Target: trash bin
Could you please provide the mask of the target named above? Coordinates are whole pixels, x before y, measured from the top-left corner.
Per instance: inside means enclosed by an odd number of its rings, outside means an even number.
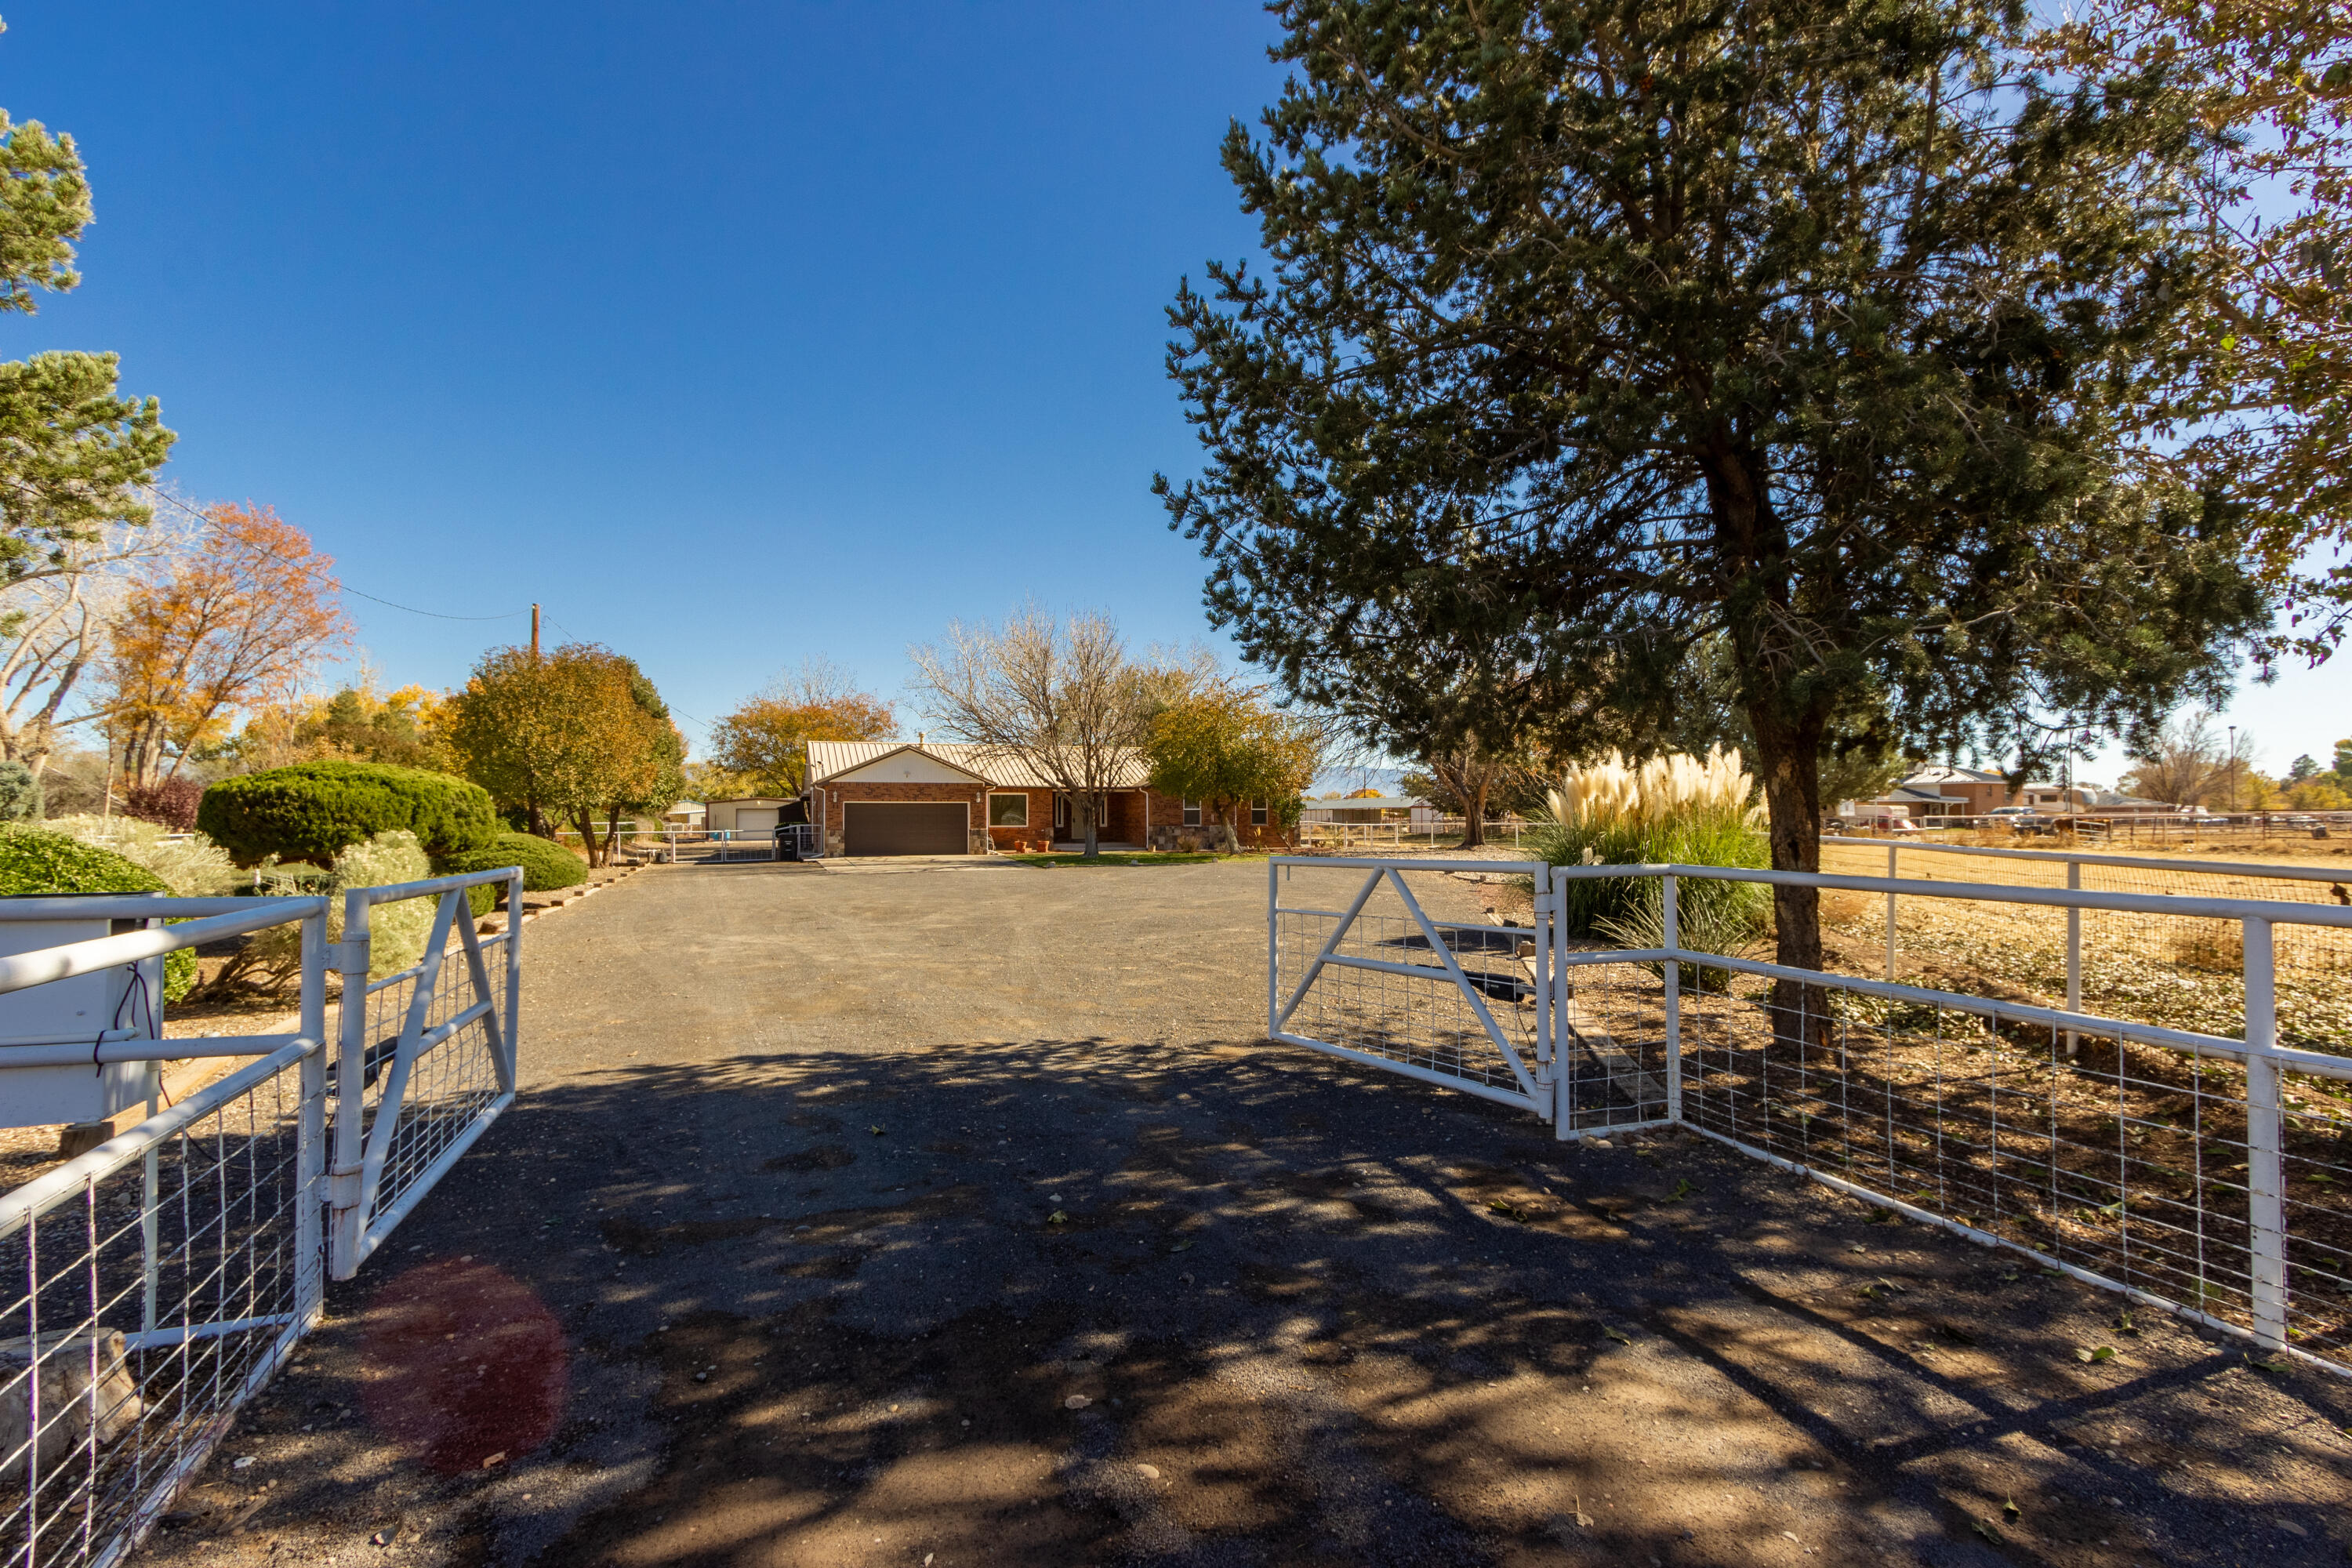
[[[773,829],[774,855],[777,861],[797,861],[801,858],[799,824],[780,824]]]

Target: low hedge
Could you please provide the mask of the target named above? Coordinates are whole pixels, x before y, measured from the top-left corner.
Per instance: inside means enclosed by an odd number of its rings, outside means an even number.
[[[526,891],[551,891],[576,886],[588,879],[589,868],[583,858],[560,844],[527,833],[502,833],[487,846],[436,858],[436,874],[450,875],[486,871],[514,865],[522,867]]]
[[[168,892],[166,885],[152,873],[120,856],[62,833],[15,825],[0,825],[0,895],[52,895]],[[177,1002],[194,987],[198,977],[197,954],[185,948],[165,955],[164,1001]]]
[[[196,814],[196,828],[225,848],[240,865],[254,865],[271,856],[327,864],[343,849],[389,829],[412,831],[431,857],[459,853],[488,844],[500,829],[491,797],[478,785],[448,774],[384,764],[325,760],[222,780],[207,788]]]

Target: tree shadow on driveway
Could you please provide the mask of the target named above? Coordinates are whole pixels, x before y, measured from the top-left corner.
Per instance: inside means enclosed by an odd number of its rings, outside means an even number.
[[[407,1561],[594,1563],[2206,1563],[2341,1561],[2352,1399],[2320,1373],[2274,1374],[2152,1312],[2120,1329],[2121,1300],[1900,1220],[1678,1132],[1579,1149],[1500,1107],[1253,1040],[1199,1046],[1075,1040],[763,1057],[589,1074],[530,1091],[334,1303],[337,1319],[227,1447],[158,1555],[204,1557],[243,1543],[326,1551],[391,1529]],[[558,1359],[562,1392],[537,1429],[523,1412]],[[536,1311],[561,1335],[512,1327]],[[228,1524],[258,1489],[267,1510]]]

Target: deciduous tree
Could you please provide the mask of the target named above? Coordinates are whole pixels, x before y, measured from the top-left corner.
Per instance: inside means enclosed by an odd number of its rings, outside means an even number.
[[[998,626],[951,622],[943,644],[910,647],[920,700],[944,731],[956,739],[1019,754],[1071,797],[1087,858],[1099,855],[1096,802],[1118,783],[1147,738],[1154,700],[1171,694],[1171,667],[1165,661],[1150,664],[1130,659],[1113,623],[1100,613],[1080,613],[1063,622],[1033,605]]]
[[[534,832],[549,837],[548,818],[575,824],[591,865],[603,865],[615,841],[619,814],[656,803],[667,807],[679,787],[684,746],[651,684],[631,660],[597,645],[572,644],[542,655],[526,647],[497,648],[483,655],[466,688],[449,698],[448,740],[470,776],[503,805],[523,807]]]
[[[127,778],[141,785],[178,774],[194,749],[219,741],[237,710],[287,698],[331,650],[349,644],[352,627],[337,603],[331,560],[313,551],[307,536],[267,508],[222,504],[204,509],[205,524],[186,553],[163,560],[134,585],[111,637],[107,668],[112,689],[105,727],[121,747]]]
[[[2243,569],[2244,518],[2225,498],[2140,482],[2126,458],[2169,407],[2171,353],[2209,254],[2183,216],[2203,135],[2155,70],[2052,85],[2018,69],[2027,23],[1997,0],[1657,0],[1464,6],[1437,0],[1285,0],[1280,56],[1295,69],[1258,142],[1236,125],[1223,154],[1273,268],[1213,267],[1210,292],[1180,291],[1170,362],[1206,452],[1197,480],[1159,484],[1172,517],[1212,556],[1211,613],[1310,706],[1332,704],[1371,664],[1431,665],[1488,646],[1567,755],[1670,709],[1694,644],[1719,635],[1760,766],[1776,868],[1817,870],[1823,745],[1862,713],[1891,712],[1923,751],[2033,749],[2064,716],[2143,735],[2186,695],[2219,696],[2235,652],[2267,626],[2262,596]],[[1821,966],[1814,891],[1775,889],[1779,960]],[[1485,704],[1480,743],[1501,750],[1520,741],[1506,703]],[[1392,680],[1381,694],[1417,724],[1415,681]],[[1781,987],[1783,1022],[1803,998]]]
[[[2207,158],[2180,191],[2192,203],[2212,260],[2201,308],[2185,317],[2178,411],[2186,440],[2167,443],[2154,454],[2192,477],[2218,476],[2247,499],[2266,583],[2288,605],[2287,634],[2316,663],[2339,645],[2352,614],[2352,314],[2343,304],[2352,286],[2352,13],[2336,0],[2093,0],[2063,8],[2062,22],[2037,39],[2040,54],[2058,71],[2103,76],[2125,68],[2147,71],[2210,132]]]
[[[1223,828],[1228,849],[1239,851],[1236,813],[1251,801],[1265,801],[1272,821],[1295,822],[1298,798],[1316,775],[1323,746],[1317,728],[1265,702],[1262,689],[1247,689],[1228,681],[1211,679],[1158,706],[1150,718],[1144,743],[1153,789],[1207,805]]]
[[[857,689],[846,673],[823,659],[810,659],[794,674],[780,679],[716,722],[710,731],[711,762],[727,773],[731,786],[749,793],[789,798],[798,796],[807,785],[807,743],[813,741],[861,741],[884,739],[895,734],[897,720],[887,701]]]

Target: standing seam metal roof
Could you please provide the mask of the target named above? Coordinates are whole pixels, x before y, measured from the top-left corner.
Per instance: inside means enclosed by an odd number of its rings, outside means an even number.
[[[998,787],[1047,789],[1058,787],[1019,752],[965,743],[892,740],[856,742],[812,741],[808,744],[810,784],[819,784],[901,750],[913,750],[950,766],[976,774]],[[1149,776],[1149,765],[1140,752],[1129,752],[1121,758],[1119,769],[1110,787],[1124,789],[1142,788]]]

